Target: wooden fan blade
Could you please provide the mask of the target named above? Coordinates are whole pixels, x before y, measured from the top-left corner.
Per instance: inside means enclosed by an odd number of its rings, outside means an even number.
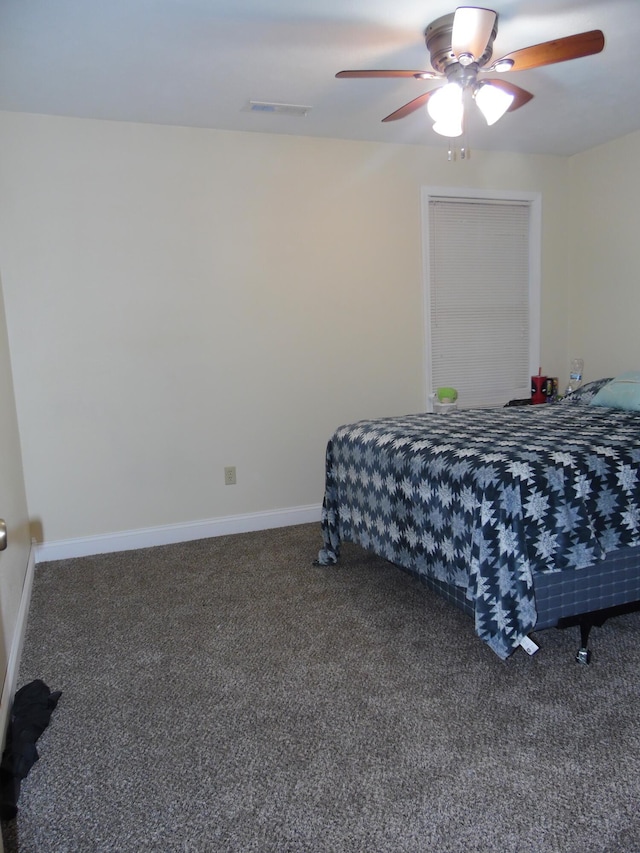
[[[384,118],[382,121],[387,122],[394,121],[406,117],[426,104],[431,97],[438,90],[437,88],[419,96]]]
[[[507,111],[513,111],[523,106],[534,98],[533,94],[503,79],[494,78],[490,78],[485,81],[498,88],[514,96],[514,99]]]
[[[421,70],[345,70],[337,73],[335,78],[403,78],[434,79],[437,75],[432,72]]]
[[[595,30],[550,41],[515,51],[492,63],[492,67],[504,61],[513,61],[512,70],[525,70],[562,62],[599,53],[603,50],[605,42],[603,33],[599,30]]]
[[[455,11],[452,30],[452,52],[457,58],[462,54],[471,55],[476,62],[483,56],[491,35],[496,19],[496,13],[489,9],[470,7],[458,7]]]

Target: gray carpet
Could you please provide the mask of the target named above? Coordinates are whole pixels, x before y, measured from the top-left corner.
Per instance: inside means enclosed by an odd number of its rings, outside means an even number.
[[[578,630],[540,632],[541,651],[531,659],[521,651],[503,663],[475,637],[471,621],[410,576],[355,547],[346,547],[340,567],[312,567],[321,539],[316,524],[144,550],[48,563],[37,567],[19,685],[40,678],[63,695],[38,745],[40,757],[22,786],[17,819],[2,825],[6,852],[49,853],[260,851],[403,853],[407,851],[499,851],[505,853],[640,851],[639,688],[640,613],[623,616],[595,631],[591,667],[574,664]]]

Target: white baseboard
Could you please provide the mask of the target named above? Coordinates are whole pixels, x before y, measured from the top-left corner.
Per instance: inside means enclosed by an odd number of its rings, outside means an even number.
[[[320,521],[321,505],[311,505],[278,510],[231,516],[165,526],[123,531],[110,534],[40,543],[36,545],[35,562],[40,563],[61,559],[116,552],[177,543],[231,534],[257,531]]]
[[[1,739],[3,745],[17,683],[20,661],[24,642],[32,589],[36,559],[34,544],[30,549],[18,612],[7,663],[7,670],[0,700],[0,729]]]

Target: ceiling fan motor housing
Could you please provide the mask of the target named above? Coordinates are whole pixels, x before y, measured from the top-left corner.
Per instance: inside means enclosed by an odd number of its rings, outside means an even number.
[[[425,31],[425,42],[430,55],[431,64],[435,71],[442,74],[452,65],[458,63],[458,59],[452,51],[452,40],[453,24],[455,15],[453,13],[441,17],[429,24]],[[494,25],[483,55],[476,59],[477,66],[482,67],[491,59],[493,51],[493,45],[497,32],[497,26],[498,16],[496,15]]]

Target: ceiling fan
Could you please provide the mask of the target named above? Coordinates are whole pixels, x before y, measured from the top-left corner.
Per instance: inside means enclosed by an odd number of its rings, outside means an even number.
[[[498,13],[489,9],[461,5],[454,13],[441,17],[429,24],[424,33],[433,71],[417,70],[348,70],[337,73],[336,78],[408,78],[445,80],[445,85],[422,94],[384,118],[383,123],[398,120],[425,106],[434,122],[433,130],[449,138],[462,135],[465,104],[473,100],[490,126],[507,112],[521,108],[534,97],[531,93],[508,81],[495,77],[482,78],[485,73],[499,73],[531,69],[596,54],[604,49],[604,34],[598,29],[545,42],[514,51],[492,62],[493,44],[497,34]]]

